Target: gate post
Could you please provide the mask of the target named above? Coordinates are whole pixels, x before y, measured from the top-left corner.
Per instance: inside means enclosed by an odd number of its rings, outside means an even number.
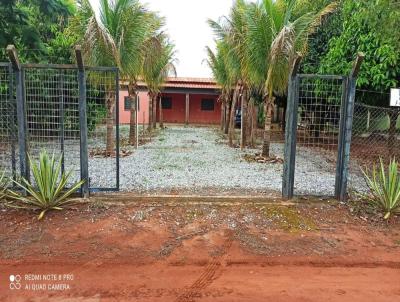
[[[115,72],[115,93],[116,113],[115,117],[116,137],[116,187],[118,192],[120,189],[120,131],[119,126],[120,122],[119,117],[119,84],[120,86],[119,79],[119,69],[117,68]],[[138,125],[137,121],[138,121],[137,117],[138,107],[138,95],[136,95],[135,98],[135,107],[136,123],[135,128],[136,126],[136,139],[135,137],[136,142],[139,135],[137,125]]]
[[[88,159],[88,141],[87,118],[86,88],[86,83],[84,66],[81,49],[81,45],[76,45],[75,50],[76,60],[78,68],[78,77],[79,99],[79,110],[80,132],[80,164],[81,180],[85,180],[81,187],[81,193],[82,197],[88,197],[89,193],[89,182]]]
[[[288,90],[288,94],[286,116],[285,141],[284,150],[284,160],[282,186],[282,196],[286,199],[292,199],[294,192],[295,161],[296,153],[297,125],[298,114],[299,82],[298,71],[302,57],[298,54],[294,61],[289,79]]]
[[[339,141],[337,171],[335,187],[335,197],[341,201],[345,201],[347,196],[347,187],[349,167],[352,132],[355,99],[356,87],[356,83],[360,68],[365,56],[363,53],[358,53],[357,57],[353,65],[353,67],[347,81],[347,91],[345,95],[345,102],[342,110],[341,111],[342,114],[340,123],[341,125]]]
[[[14,45],[7,45],[7,52],[14,71],[16,76],[16,98],[17,112],[18,134],[19,155],[20,163],[20,171],[21,177],[23,177],[29,181],[30,177],[30,171],[27,150],[27,132],[26,111],[25,104],[24,81],[24,72],[20,63],[16,49]]]

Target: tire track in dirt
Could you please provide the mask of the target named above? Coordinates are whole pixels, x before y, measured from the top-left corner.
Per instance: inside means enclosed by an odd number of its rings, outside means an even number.
[[[212,261],[208,264],[203,272],[195,282],[187,289],[181,294],[177,297],[176,302],[191,302],[195,300],[195,298],[199,296],[200,292],[206,288],[210,285],[219,277],[220,270],[224,265],[224,260],[228,252],[232,245],[234,238],[233,231],[228,231],[227,238],[223,245],[220,253],[218,256],[214,257]]]

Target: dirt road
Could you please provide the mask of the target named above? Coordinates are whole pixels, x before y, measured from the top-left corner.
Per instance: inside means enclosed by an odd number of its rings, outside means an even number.
[[[64,213],[52,213],[42,222],[37,222],[32,214],[4,209],[0,211],[0,301],[211,301],[364,301],[400,301],[400,221],[396,218],[387,225],[374,218],[349,212],[349,207],[326,202],[301,204],[289,206],[262,203],[210,202],[185,203],[137,201],[127,204],[108,204],[100,201],[89,205],[80,205]]]

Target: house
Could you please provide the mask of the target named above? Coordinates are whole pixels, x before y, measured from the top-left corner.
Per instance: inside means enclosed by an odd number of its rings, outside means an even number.
[[[160,95],[162,102],[162,113],[164,123],[191,124],[219,124],[221,120],[221,104],[219,101],[220,89],[214,80],[209,78],[168,78],[164,85]],[[138,124],[148,124],[149,118],[149,98],[146,84],[141,81],[138,85]],[[127,83],[122,83],[120,91],[119,108],[121,124],[130,124],[130,101],[128,95]],[[159,107],[157,104],[157,121],[159,121]]]

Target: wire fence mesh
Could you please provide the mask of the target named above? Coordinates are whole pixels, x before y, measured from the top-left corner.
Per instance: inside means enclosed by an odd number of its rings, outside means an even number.
[[[41,150],[47,150],[48,153],[53,154],[57,157],[63,156],[62,166],[62,170],[72,172],[70,182],[77,182],[80,178],[80,140],[78,88],[76,77],[76,70],[70,69],[39,68],[32,67],[24,69],[25,96],[27,144],[27,151],[33,159],[37,158]]]
[[[345,82],[343,77],[326,77],[299,75],[298,106],[298,121],[297,125],[295,182],[294,190],[296,194],[334,195],[337,157],[338,153],[338,145],[340,125],[340,116],[345,87]]]
[[[17,161],[17,146],[16,142],[17,138],[16,123],[16,114],[15,97],[13,89],[13,84],[12,71],[8,63],[0,63],[0,173],[1,175],[4,171],[8,177],[15,177]]]
[[[8,63],[0,63],[0,173],[4,170],[8,176],[15,174],[20,174],[18,163],[18,133],[17,114],[21,115],[26,123],[23,127],[25,134],[23,138],[27,145],[27,152],[33,160],[37,159],[40,151],[45,150],[49,153],[62,157],[62,171],[71,172],[70,184],[81,179],[81,159],[89,161],[89,186],[92,191],[101,190],[110,191],[119,189],[119,143],[118,103],[118,68],[92,67],[86,69],[86,104],[88,147],[88,158],[84,159],[82,153],[81,137],[82,133],[82,120],[80,114],[80,87],[78,83],[78,68],[71,65],[50,65],[26,64],[22,66],[23,78],[22,76],[23,95],[21,100],[17,100],[16,95],[15,74]],[[25,112],[16,112],[16,101],[23,102]]]
[[[373,166],[379,164],[380,158],[387,164],[391,158],[400,158],[400,108],[389,108],[366,105],[362,103],[356,103],[354,112],[350,164],[350,176],[349,189],[352,191],[364,191],[367,189],[365,181],[363,181],[363,176],[362,169],[369,169]],[[385,97],[388,104],[391,95],[384,93],[379,93]],[[357,101],[363,101],[360,96]]]

